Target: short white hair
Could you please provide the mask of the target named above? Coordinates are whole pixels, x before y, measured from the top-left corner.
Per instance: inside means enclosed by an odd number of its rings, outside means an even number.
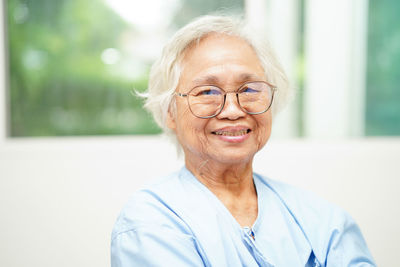
[[[206,15],[196,19],[177,31],[164,47],[161,55],[153,64],[150,72],[148,89],[145,95],[146,100],[144,106],[153,116],[156,122],[161,128],[165,134],[179,148],[180,147],[175,134],[172,130],[167,127],[166,122],[167,115],[173,103],[173,97],[179,82],[181,71],[181,62],[183,58],[185,50],[190,46],[208,35],[213,33],[234,36],[242,39],[248,43],[255,51],[264,69],[267,80],[277,88],[271,109],[273,117],[278,112],[285,106],[293,94],[292,90],[289,86],[287,77],[268,42],[265,37],[261,38],[259,36],[253,35],[254,31],[246,24],[244,20],[235,17],[225,16],[216,16]]]

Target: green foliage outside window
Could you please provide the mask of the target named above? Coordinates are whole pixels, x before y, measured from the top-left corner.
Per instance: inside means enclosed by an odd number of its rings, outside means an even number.
[[[8,1],[8,33],[10,106],[10,123],[12,136],[37,136],[72,135],[146,133],[158,131],[148,114],[141,109],[141,101],[130,94],[131,89],[145,90],[147,82],[146,77],[133,81],[110,75],[100,56],[105,48],[117,46],[118,35],[127,27],[126,23],[100,1],[37,0],[27,1],[14,1]]]
[[[400,21],[399,17],[400,11],[400,1],[396,0],[372,0],[369,2],[368,41],[368,55],[367,78],[366,135],[400,135],[400,34]]]

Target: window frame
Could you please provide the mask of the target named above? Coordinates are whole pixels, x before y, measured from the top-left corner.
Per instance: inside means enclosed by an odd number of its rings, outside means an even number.
[[[365,111],[365,97],[367,31],[368,1],[364,0],[347,1],[343,0],[332,2],[313,0],[306,0],[305,5],[305,41],[306,71],[304,104],[305,136],[313,138],[331,138],[364,137]],[[327,67],[326,62],[330,62],[331,67]],[[340,13],[340,18],[334,17]]]

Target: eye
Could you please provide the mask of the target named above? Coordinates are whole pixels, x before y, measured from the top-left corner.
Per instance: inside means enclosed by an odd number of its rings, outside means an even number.
[[[260,92],[260,91],[254,88],[248,87],[246,87],[240,92],[245,93],[256,93]]]
[[[217,95],[221,95],[221,91],[215,88],[203,88],[195,92],[195,96],[208,96]]]

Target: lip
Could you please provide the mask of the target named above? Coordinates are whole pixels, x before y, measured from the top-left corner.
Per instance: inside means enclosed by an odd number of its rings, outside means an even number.
[[[220,128],[213,131],[211,133],[221,140],[226,142],[233,143],[239,143],[243,142],[250,136],[251,130],[249,127],[243,126],[228,126],[226,127]]]

